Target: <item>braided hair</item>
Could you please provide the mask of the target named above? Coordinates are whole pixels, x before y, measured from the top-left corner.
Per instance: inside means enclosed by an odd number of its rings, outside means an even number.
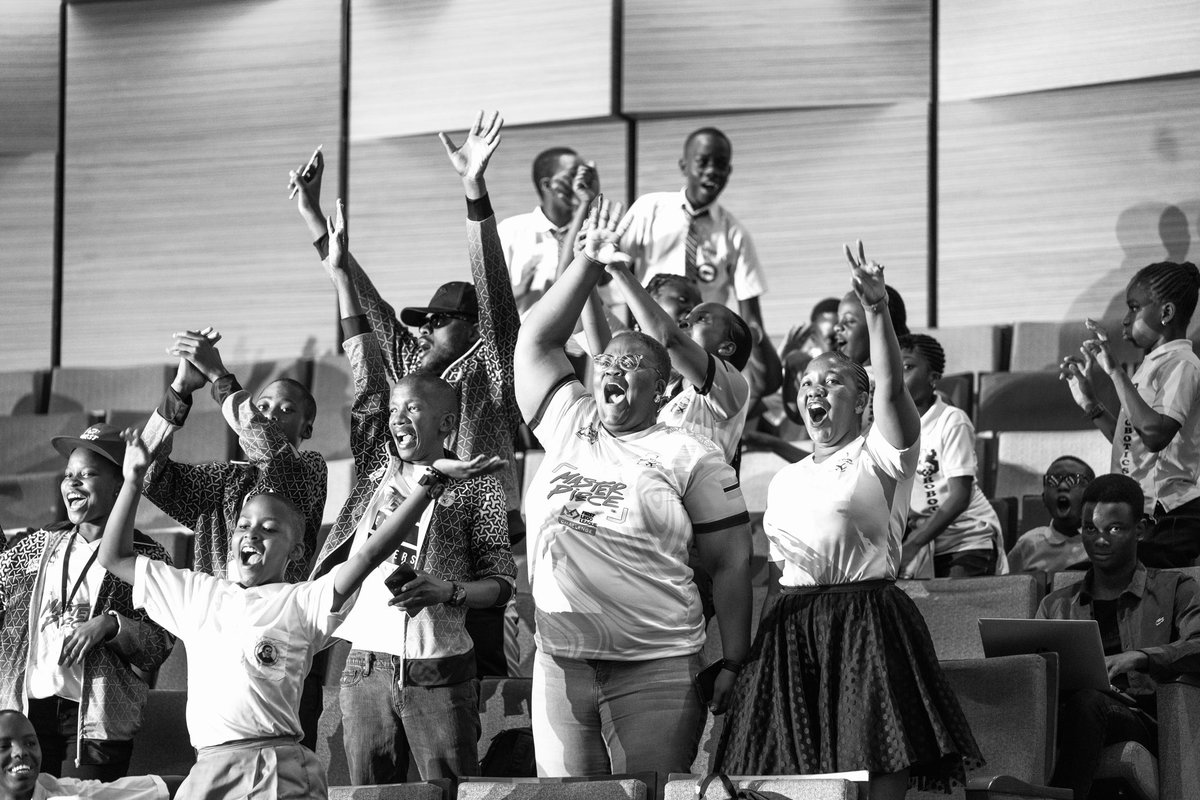
[[[817,358],[824,357],[836,362],[840,365],[844,365],[850,368],[853,375],[857,391],[870,393],[870,379],[866,370],[861,364],[839,351],[835,350],[824,353]]]
[[[909,333],[898,336],[898,342],[900,350],[908,350],[917,354],[927,362],[931,372],[940,375],[944,374],[946,360],[944,350],[940,344],[934,337],[920,333]]]
[[[1194,263],[1157,262],[1138,270],[1129,286],[1140,285],[1145,287],[1154,301],[1161,304],[1168,302],[1174,304],[1178,321],[1184,328],[1188,325],[1195,310],[1200,289],[1200,272]]]

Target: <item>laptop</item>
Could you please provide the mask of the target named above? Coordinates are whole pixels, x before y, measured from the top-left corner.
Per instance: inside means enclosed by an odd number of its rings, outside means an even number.
[[[1060,689],[1067,691],[1082,689],[1110,690],[1101,637],[1098,622],[1091,620],[1004,619],[981,618],[978,622],[985,657],[992,657],[1053,652],[1058,655]]]

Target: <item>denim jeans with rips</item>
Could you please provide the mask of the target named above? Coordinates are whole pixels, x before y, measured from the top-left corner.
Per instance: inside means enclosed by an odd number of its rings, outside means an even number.
[[[700,654],[639,661],[583,660],[552,656],[540,651],[535,656],[531,711],[539,776],[587,776],[641,772],[690,772],[708,713],[695,690],[694,679],[700,667]]]
[[[478,775],[479,703],[479,681],[475,679],[444,686],[400,686],[396,676],[401,659],[386,653],[351,649],[341,677],[340,703],[343,719],[343,736],[351,782],[355,785],[402,783],[407,781],[410,750],[421,779],[452,778]]]

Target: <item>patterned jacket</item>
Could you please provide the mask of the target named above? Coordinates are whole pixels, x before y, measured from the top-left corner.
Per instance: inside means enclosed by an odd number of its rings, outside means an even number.
[[[482,454],[495,455],[508,460],[509,467],[497,474],[504,488],[508,510],[520,508],[520,490],[516,478],[513,442],[522,420],[515,401],[513,360],[519,327],[519,317],[490,199],[486,196],[476,201],[468,201],[467,237],[471,272],[479,305],[479,340],[440,376],[458,391],[460,402],[458,430],[447,445],[463,459]],[[421,358],[417,338],[400,322],[393,307],[383,300],[362,267],[350,256],[349,271],[371,327],[380,341],[387,378],[392,383],[420,366]]]
[[[93,649],[83,660],[82,698],[79,705],[78,736],[80,740],[129,741],[139,729],[149,689],[146,676],[158,669],[172,650],[175,638],[148,618],[144,611],[132,608],[132,587],[106,572],[94,601],[92,618],[112,610],[118,614],[119,631],[113,639]],[[27,711],[25,679],[29,655],[36,642],[47,559],[74,528],[68,521],[39,529],[12,543],[0,556],[0,707]],[[136,531],[133,545],[138,554],[170,563],[164,548]]]
[[[142,489],[145,496],[172,518],[193,530],[195,537],[194,569],[226,579],[232,536],[245,497],[265,492],[276,492],[292,499],[306,519],[304,560],[289,564],[284,576],[290,583],[306,579],[319,533],[327,491],[327,465],[320,452],[296,449],[278,428],[257,410],[250,395],[229,376],[214,383],[214,393],[230,426],[236,433],[250,463],[218,462],[194,465],[169,460],[174,434],[186,418],[188,406],[169,388],[162,405],[152,414],[141,436],[153,458]]]
[[[351,447],[355,464],[355,483],[314,566],[314,579],[346,559],[358,525],[396,457],[389,424],[389,385],[385,379],[379,342],[365,326],[364,316],[342,321],[349,336],[343,344],[353,369],[354,399],[351,411]],[[513,585],[516,569],[509,547],[503,489],[494,476],[479,476],[468,480],[450,482],[434,507],[416,567],[444,580],[471,581],[493,576]],[[426,674],[425,684],[438,685],[437,677],[447,668],[438,664],[453,656],[471,654],[472,643],[463,626],[467,608],[435,604],[407,622],[404,657],[412,661],[404,671],[410,677]],[[474,674],[473,657],[449,669],[465,669]]]

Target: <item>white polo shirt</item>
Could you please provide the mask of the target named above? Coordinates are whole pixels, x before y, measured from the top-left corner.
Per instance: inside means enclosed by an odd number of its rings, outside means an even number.
[[[731,463],[738,451],[747,415],[749,398],[749,384],[743,375],[726,362],[709,354],[708,359],[708,377],[704,385],[698,387],[689,383],[675,396],[666,402],[656,416],[659,423],[682,428],[710,439],[722,449],[726,461]]]
[[[1200,396],[1200,360],[1193,352],[1190,340],[1182,339],[1166,343],[1148,354],[1131,378],[1139,394],[1155,411],[1179,422],[1182,427],[1168,445],[1157,453],[1151,452],[1133,427],[1124,408],[1118,414],[1112,450],[1111,470],[1131,477],[1138,481],[1146,497],[1146,513],[1153,513],[1156,501],[1168,511],[1200,496],[1197,480],[1200,475],[1200,415],[1197,411],[1197,400]]]
[[[138,555],[133,588],[133,602],[159,624],[185,642],[187,649],[188,694],[186,716],[192,746],[199,748],[248,739],[302,735],[298,711],[303,682],[315,654],[326,646],[355,599],[353,595],[333,614],[334,580],[343,564],[316,580],[297,583],[277,583],[248,588],[202,573],[178,569]]]
[[[635,275],[643,285],[654,274],[663,273],[685,275],[685,251],[690,220],[693,213],[699,214],[696,220],[699,236],[696,265],[699,276],[698,288],[704,301],[729,305],[731,291],[735,300],[746,300],[763,294],[768,288],[751,238],[739,221],[716,202],[697,212],[689,205],[684,190],[676,192],[649,193],[638,198],[627,212],[619,227],[620,249],[634,259]]]
[[[505,258],[509,270],[511,283],[515,287],[521,284],[521,279],[527,269],[534,268],[534,277],[530,289],[542,294],[555,279],[560,255],[558,238],[554,235],[557,229],[538,206],[528,213],[512,216],[499,222],[497,228]]]
[[[529,535],[529,571],[536,611],[536,643],[547,654],[579,659],[599,658],[635,661],[693,654],[704,645],[704,623],[700,600],[688,562],[688,550],[694,536],[738,535],[749,522],[737,477],[714,442],[659,423],[643,431],[615,436],[601,425],[593,396],[575,379],[554,390],[531,425],[547,452],[525,496]]]
[[[818,464],[811,455],[799,462],[784,466],[770,483],[763,526],[769,543],[769,558],[782,566],[781,584],[787,586],[830,585],[876,579],[896,579],[902,540],[919,452],[919,443],[901,451],[890,445],[875,426]]]

